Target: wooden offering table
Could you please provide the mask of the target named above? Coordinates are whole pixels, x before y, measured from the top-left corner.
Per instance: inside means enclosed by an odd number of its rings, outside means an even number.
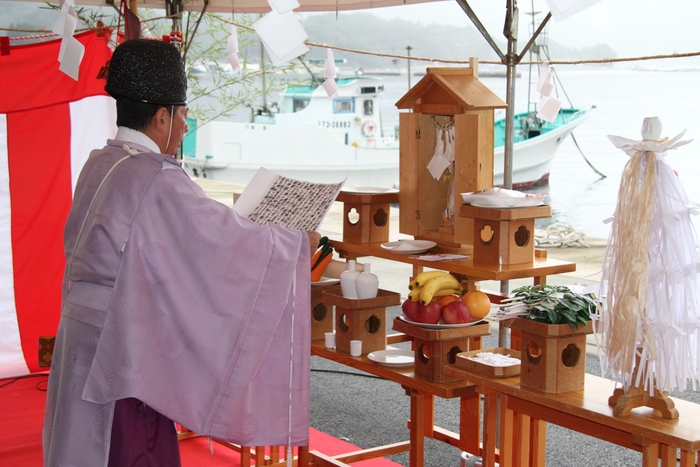
[[[484,467],[493,467],[496,460],[501,467],[522,466],[538,467],[545,465],[546,421],[551,423],[631,449],[642,451],[642,467],[657,466],[660,458],[662,467],[693,467],[697,465],[700,446],[700,405],[674,399],[681,417],[674,420],[661,418],[648,408],[635,409],[628,416],[614,416],[612,407],[608,406],[608,399],[614,387],[610,380],[587,374],[583,390],[558,393],[547,393],[520,388],[520,377],[495,378],[450,365],[444,370],[448,374],[475,384],[475,390],[484,396],[484,432],[482,458]],[[500,426],[499,432],[500,446],[496,447],[496,426]],[[496,419],[500,404],[500,422]],[[678,457],[681,464],[675,463]]]
[[[410,399],[409,441],[369,449],[332,457],[336,462],[349,463],[409,451],[410,467],[424,467],[424,438],[428,437],[445,442],[462,450],[474,453],[480,452],[480,395],[475,391],[472,383],[461,380],[441,383],[431,382],[415,377],[413,367],[389,367],[381,365],[371,360],[365,355],[354,357],[345,352],[326,348],[323,340],[314,340],[311,347],[311,354],[319,356],[400,384],[405,390]],[[460,397],[460,430],[459,434],[434,426],[433,402],[435,396],[447,399]],[[402,334],[389,336],[389,344],[404,340]],[[345,464],[325,463],[324,466],[341,465]],[[311,461],[315,461],[315,453],[311,452]]]
[[[451,273],[465,275],[469,281],[478,281],[485,280],[500,281],[523,278],[533,277],[534,284],[541,284],[546,283],[546,276],[576,271],[576,263],[546,258],[546,251],[536,250],[534,261],[530,263],[504,265],[475,263],[473,257],[463,259],[443,261],[426,261],[413,258],[409,255],[395,253],[381,247],[381,243],[356,243],[344,241],[336,238],[331,238],[332,247],[344,258],[351,259],[366,256],[372,256],[413,265],[414,276],[421,272],[425,267],[447,271]],[[441,249],[438,245],[425,254],[454,253],[453,251]]]

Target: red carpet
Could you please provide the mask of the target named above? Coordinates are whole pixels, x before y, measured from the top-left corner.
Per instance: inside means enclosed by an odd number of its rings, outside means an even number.
[[[43,421],[45,403],[46,375],[25,378],[0,380],[0,424],[3,428],[2,442],[0,442],[0,465],[10,467],[42,467],[41,432]],[[180,441],[181,454],[183,467],[239,467],[238,454],[218,444],[214,443],[214,455],[210,454],[209,444],[204,437]],[[317,450],[331,456],[357,450],[355,446],[318,431],[310,429],[310,450]],[[399,465],[385,459],[375,459],[352,464],[358,467],[396,467]]]

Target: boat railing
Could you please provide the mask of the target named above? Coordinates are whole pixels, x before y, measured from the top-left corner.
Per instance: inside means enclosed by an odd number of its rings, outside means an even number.
[[[585,115],[592,110],[592,109],[596,107],[591,105],[587,105],[573,113],[567,118],[565,123],[567,124],[576,119],[584,115]]]

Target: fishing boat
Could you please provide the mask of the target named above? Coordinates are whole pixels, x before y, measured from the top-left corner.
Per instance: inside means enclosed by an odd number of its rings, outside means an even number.
[[[512,174],[512,185],[514,189],[522,189],[545,186],[548,184],[551,164],[559,147],[565,138],[591,115],[592,107],[581,108],[561,108],[554,122],[550,123],[536,117],[534,111],[515,114]],[[506,118],[495,120],[494,137],[495,144],[494,155],[494,186],[502,186],[503,181],[505,135]]]
[[[190,133],[184,146],[183,165],[191,175],[246,185],[261,166],[286,177],[315,182],[331,182],[342,181],[347,177],[346,186],[367,186],[393,188],[398,182],[398,165],[399,161],[398,140],[393,136],[382,135],[382,123],[378,102],[384,90],[383,81],[378,78],[359,76],[337,79],[339,94],[330,99],[322,86],[289,86],[282,92],[279,101],[268,111],[258,111],[250,122],[212,121]]]
[[[398,140],[395,135],[383,135],[379,101],[384,93],[384,82],[378,77],[357,76],[337,79],[339,91],[337,96],[330,99],[322,86],[290,86],[282,92],[279,100],[270,111],[258,111],[251,122],[212,121],[190,133],[184,144],[183,167],[193,176],[247,185],[261,166],[286,177],[315,182],[333,182],[347,179],[345,187],[397,188],[399,178],[399,153]],[[547,123],[528,113],[516,114],[515,119],[515,136],[513,168],[513,188],[547,185],[551,162],[564,138],[588,117],[590,109],[563,108],[554,123]],[[503,184],[505,118],[495,121],[494,142],[494,185]]]

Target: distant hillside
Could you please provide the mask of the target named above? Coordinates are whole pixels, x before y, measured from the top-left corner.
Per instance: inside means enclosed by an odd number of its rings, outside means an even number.
[[[342,47],[387,54],[407,55],[406,46],[412,46],[411,55],[421,57],[460,60],[467,60],[471,57],[477,57],[481,60],[498,60],[498,57],[486,41],[465,16],[465,27],[458,27],[435,24],[426,25],[406,20],[385,20],[367,12],[349,13],[345,12],[336,19],[335,13],[308,15],[304,20],[303,24],[311,42],[331,44]],[[549,46],[551,60],[573,60],[617,57],[617,55],[608,45],[602,44],[594,47],[578,48],[566,47],[550,41]],[[346,58],[350,66],[361,66],[366,69],[389,69],[396,68],[405,69],[405,61],[368,55],[335,51],[335,59]],[[313,48],[306,58],[325,59],[325,51]],[[505,37],[492,32],[492,36],[503,52],[506,47]],[[524,46],[529,38],[523,36],[519,43],[519,50]]]

